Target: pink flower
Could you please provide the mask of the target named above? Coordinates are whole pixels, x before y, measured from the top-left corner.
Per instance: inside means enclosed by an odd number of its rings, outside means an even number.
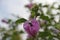
[[[8,25],[8,20],[6,19],[2,19],[3,24],[4,23],[7,23]]]
[[[37,19],[33,19],[29,21],[26,21],[23,26],[25,30],[28,34],[30,37],[35,37],[36,36],[38,32],[40,27],[38,26],[40,26],[39,21],[35,20]]]
[[[33,5],[32,3],[29,4],[25,6],[29,8],[31,9]]]

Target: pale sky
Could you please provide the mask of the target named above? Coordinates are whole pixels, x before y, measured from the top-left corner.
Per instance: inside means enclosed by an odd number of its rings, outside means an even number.
[[[0,0],[0,15],[1,17],[11,18],[11,14],[19,15],[21,17],[25,17],[25,18],[30,14],[26,12],[28,11],[26,10],[28,9],[24,8],[24,5],[29,3],[29,0]],[[39,3],[47,3],[52,4],[54,2],[60,2],[57,0],[34,0],[34,2]],[[23,15],[22,16],[22,14],[23,14]],[[8,16],[9,17],[7,17],[7,16]]]

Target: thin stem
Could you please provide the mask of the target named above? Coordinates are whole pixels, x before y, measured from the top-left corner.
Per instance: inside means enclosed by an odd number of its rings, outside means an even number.
[[[59,15],[59,23],[60,21],[60,13]]]

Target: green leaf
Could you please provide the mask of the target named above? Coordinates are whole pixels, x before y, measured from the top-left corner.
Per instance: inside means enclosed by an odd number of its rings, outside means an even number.
[[[39,6],[36,4],[31,10],[31,11],[36,12],[38,11]]]
[[[56,28],[60,30],[60,23],[56,23],[55,26]]]
[[[28,20],[25,20],[27,19],[21,18],[15,21],[17,22],[14,23],[18,24],[22,23]]]
[[[49,17],[44,15],[45,14],[40,14],[40,18],[44,20],[50,21]]]
[[[40,2],[39,7],[42,7],[42,3],[41,4]]]
[[[58,8],[60,11],[60,4]]]
[[[42,7],[48,7],[50,5],[45,5]]]
[[[31,17],[33,18],[39,16],[38,9],[39,9],[38,5],[35,5],[31,10]]]
[[[43,32],[39,32],[38,38],[39,37],[45,40],[47,40],[49,38],[50,38],[53,39],[51,38],[52,36],[49,30],[47,29]],[[48,38],[46,38],[47,36]]]
[[[35,15],[36,17],[35,12],[32,11],[31,13],[31,17],[34,18]]]
[[[22,30],[19,32],[20,34],[24,33]]]
[[[51,35],[49,35],[48,40],[53,40],[53,36]]]

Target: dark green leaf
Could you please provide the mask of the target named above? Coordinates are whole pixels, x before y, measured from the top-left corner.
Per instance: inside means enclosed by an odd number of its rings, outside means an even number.
[[[17,22],[14,23],[18,24],[22,23],[28,20],[25,20],[27,19],[21,18],[15,21]]]
[[[41,4],[40,2],[39,7],[42,7],[42,3]]]
[[[19,32],[20,34],[24,33],[22,30]]]
[[[31,10],[34,12],[37,12],[39,7],[37,6],[39,5],[35,5]]]
[[[50,5],[45,5],[42,7],[48,7]]]
[[[58,8],[60,11],[60,4]]]
[[[40,18],[44,20],[50,21],[49,17],[44,15],[43,13],[42,15],[41,13]]]

